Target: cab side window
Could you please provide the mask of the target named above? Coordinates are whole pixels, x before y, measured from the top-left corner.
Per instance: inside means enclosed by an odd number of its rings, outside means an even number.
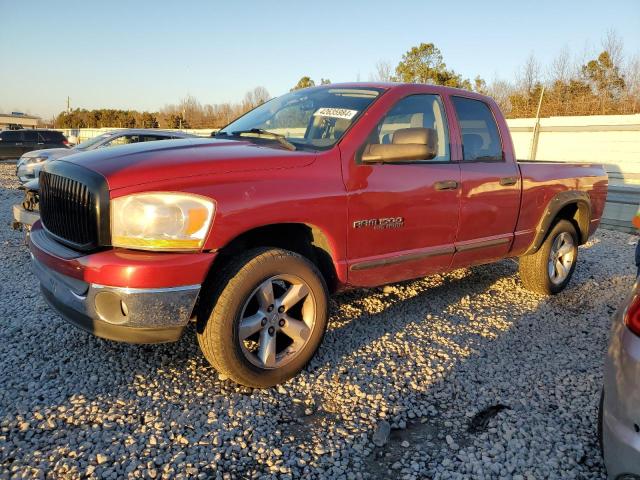
[[[406,129],[420,128],[429,130],[429,135],[435,143],[435,156],[427,159],[417,158],[411,161],[420,161],[441,162],[450,160],[449,145],[449,136],[443,104],[439,96],[431,94],[418,94],[406,97],[397,102],[378,125],[377,130],[373,132],[369,140],[369,144],[393,144],[395,135],[397,142],[401,136],[395,134]]]
[[[502,161],[504,156],[498,128],[493,115],[488,105],[482,101],[463,97],[453,96],[451,98],[455,108],[461,130],[463,149],[463,161]]]

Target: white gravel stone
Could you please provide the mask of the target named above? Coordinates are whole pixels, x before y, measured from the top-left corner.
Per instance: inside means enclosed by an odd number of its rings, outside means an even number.
[[[176,344],[151,346],[127,345],[98,339],[66,323],[45,304],[34,278],[22,233],[10,230],[11,205],[22,198],[14,177],[15,165],[0,163],[0,456],[0,477],[105,478],[346,478],[360,480],[374,478],[604,478],[596,437],[596,412],[611,314],[634,283],[633,236],[601,229],[580,251],[576,272],[566,291],[548,299],[524,290],[511,260],[379,288],[348,291],[332,299],[330,325],[321,348],[306,370],[282,386],[262,391],[236,386],[209,368],[198,350],[191,327]],[[411,448],[387,433],[384,447],[374,448],[375,432],[382,421],[401,429]],[[498,404],[508,406],[486,420],[486,425],[471,433],[468,428],[480,411]]]

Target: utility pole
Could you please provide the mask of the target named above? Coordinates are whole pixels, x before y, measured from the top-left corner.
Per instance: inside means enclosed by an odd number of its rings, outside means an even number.
[[[529,160],[534,160],[536,159],[540,129],[540,117],[541,107],[543,99],[545,88],[546,87],[542,86],[536,116],[536,121],[534,127],[531,145],[530,151]]]
[[[70,111],[70,98],[68,95],[67,100],[67,112],[69,115]]]

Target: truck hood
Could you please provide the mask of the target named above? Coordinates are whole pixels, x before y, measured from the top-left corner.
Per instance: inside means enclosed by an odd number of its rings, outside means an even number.
[[[291,151],[276,146],[265,146],[242,140],[232,140],[209,138],[146,142],[78,153],[65,157],[61,161],[73,163],[98,172],[106,178],[110,190],[112,190],[171,179],[246,171],[294,168],[312,163],[315,158],[315,152]]]

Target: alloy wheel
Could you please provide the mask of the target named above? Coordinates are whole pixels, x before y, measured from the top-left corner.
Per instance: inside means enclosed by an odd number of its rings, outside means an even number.
[[[569,275],[575,260],[576,246],[573,238],[571,234],[567,232],[562,232],[555,238],[550,251],[548,263],[548,272],[551,282],[557,285],[565,281]]]
[[[308,342],[316,322],[316,299],[309,285],[298,276],[282,274],[271,277],[257,286],[249,296],[243,307],[238,324],[238,337],[243,354],[254,365],[264,369],[276,369],[285,365],[298,356]]]

